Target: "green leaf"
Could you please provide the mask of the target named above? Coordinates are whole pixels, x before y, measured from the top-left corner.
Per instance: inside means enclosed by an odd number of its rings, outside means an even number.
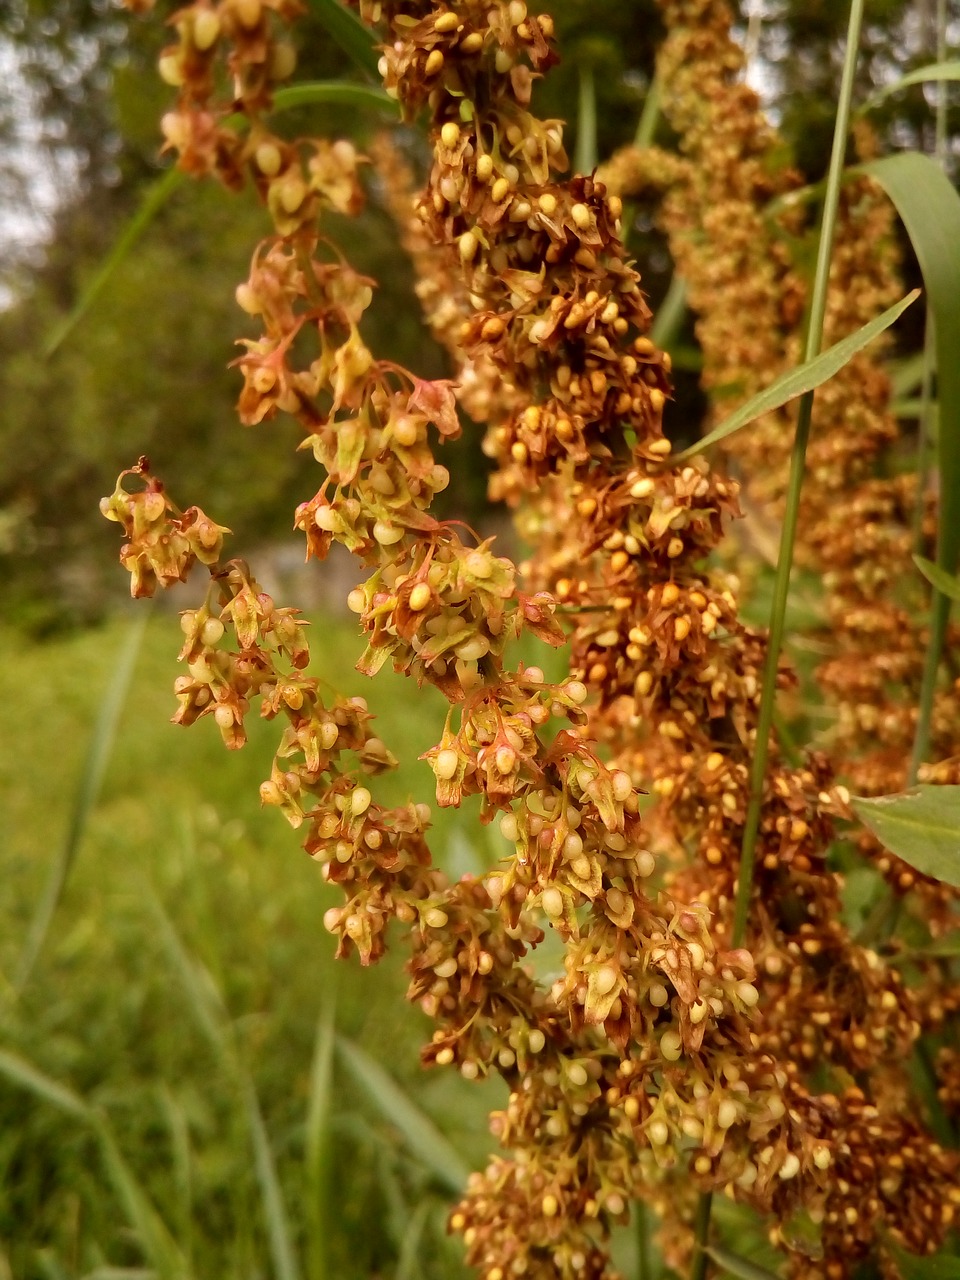
[[[324,27],[331,38],[355,63],[359,68],[375,77],[379,75],[378,68],[379,56],[375,46],[375,39],[371,30],[366,27],[356,15],[336,0],[310,0],[310,8]]]
[[[882,88],[870,96],[859,109],[859,114],[863,114],[873,109],[889,97],[902,90],[915,85],[928,82],[960,80],[960,61],[949,61],[931,64],[915,69],[893,83]]]
[[[852,802],[855,812],[872,833],[892,852],[917,870],[942,882],[960,888],[960,786],[939,786],[921,785],[902,793],[874,798],[855,798]]]
[[[873,320],[813,359],[784,374],[766,389],[749,399],[733,414],[693,446],[677,455],[675,460],[679,462],[726,438],[761,416],[818,387],[827,381],[855,355],[894,323],[920,295],[920,290],[914,290]]]
[[[960,579],[953,575],[947,573],[930,560],[918,555],[914,555],[913,560],[923,575],[934,588],[944,595],[955,601],[960,601]]]
[[[960,554],[960,359],[960,253],[960,197],[936,161],[917,152],[904,152],[866,164],[862,169],[880,183],[895,206],[910,237],[923,276],[927,302],[933,316],[938,387],[939,421],[937,440],[940,504],[935,564],[947,574],[955,574]],[[930,720],[950,608],[948,597],[937,591],[932,604],[929,642],[918,708],[917,728],[910,768],[911,779],[928,752]]]
[[[43,946],[52,920],[62,896],[71,870],[84,839],[90,814],[98,799],[114,742],[118,723],[149,617],[149,611],[145,609],[132,625],[125,639],[107,688],[104,692],[74,797],[67,833],[51,865],[44,891],[38,903],[17,965],[14,986],[19,993],[24,989]]]
[[[725,1271],[741,1280],[782,1280],[777,1274],[719,1245],[705,1246],[704,1252],[720,1267]]]
[[[865,165],[863,169],[880,183],[896,207],[911,240],[923,276],[928,306],[932,309],[935,325],[940,423],[938,442],[941,502],[937,565],[949,573],[956,571],[960,540],[960,359],[960,252],[960,197],[934,159],[915,152],[903,152]]]
[[[390,1124],[402,1133],[412,1151],[445,1187],[455,1194],[461,1194],[470,1171],[454,1147],[424,1112],[418,1108],[387,1072],[355,1044],[339,1036],[336,1040],[336,1051],[341,1060]]]
[[[896,1261],[898,1269],[904,1280],[960,1280],[960,1258],[952,1255],[943,1255],[923,1256],[909,1253],[887,1240],[886,1245]]]

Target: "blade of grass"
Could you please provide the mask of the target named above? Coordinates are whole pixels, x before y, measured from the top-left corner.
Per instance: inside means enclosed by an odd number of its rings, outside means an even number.
[[[81,294],[79,300],[49,338],[43,352],[48,359],[59,349],[90,309],[118,267],[162,208],[185,179],[185,175],[172,167],[149,187],[137,210],[121,232],[109,253]]]
[[[419,1255],[420,1247],[424,1232],[432,1207],[430,1200],[423,1200],[416,1208],[403,1235],[395,1276],[395,1280],[415,1280],[423,1274],[422,1260]]]
[[[193,1198],[193,1158],[190,1140],[189,1125],[183,1109],[165,1082],[160,1088],[160,1099],[170,1133],[173,1162],[173,1180],[178,1200],[178,1218],[177,1237],[180,1242],[191,1270],[193,1266]]]
[[[255,1088],[247,1073],[242,1071],[242,1090],[253,1146],[257,1179],[260,1187],[273,1265],[275,1280],[300,1280],[300,1272],[293,1244],[292,1235],[277,1172],[275,1160]]]
[[[675,456],[675,462],[683,461],[740,430],[765,413],[770,412],[800,396],[812,402],[813,392],[849,362],[854,356],[894,323],[920,295],[920,290],[914,290],[879,316],[823,352],[809,354],[814,349],[808,344],[808,353],[803,363],[779,378],[768,387],[745,402],[731,415],[694,445]],[[822,319],[819,331],[822,338]]]
[[[318,1025],[311,1075],[310,1092],[306,1124],[306,1175],[307,1197],[306,1213],[308,1274],[311,1280],[330,1280],[332,1273],[328,1242],[332,1222],[333,1148],[331,1125],[333,1113],[333,1061],[335,1034],[335,997],[331,996],[324,1004]]]
[[[411,1150],[433,1174],[439,1183],[455,1194],[461,1194],[470,1171],[453,1146],[424,1112],[418,1108],[385,1070],[356,1045],[342,1037],[336,1036],[336,1051],[341,1061],[388,1122],[401,1132]]]
[[[103,697],[74,796],[67,833],[50,868],[46,884],[33,916],[18,962],[14,980],[14,989],[18,994],[24,990],[43,947],[54,915],[62,897],[71,870],[83,841],[91,812],[97,801],[116,736],[116,730],[149,618],[148,608],[133,621],[125,638]]]
[[[928,303],[933,315],[938,383],[939,426],[937,448],[940,477],[940,510],[935,563],[947,574],[955,573],[960,552],[960,359],[960,257],[955,249],[960,240],[960,197],[934,158],[907,151],[863,166],[885,188],[908,232],[922,272]],[[918,719],[910,769],[910,782],[915,781],[919,767],[928,754],[932,708],[949,613],[949,599],[936,591],[931,604],[930,637],[918,709]]]
[[[930,560],[915,554],[912,558],[923,575],[934,588],[954,601],[960,601],[960,580],[954,575],[948,574]]]
[[[354,13],[335,0],[310,0],[310,8],[332,39],[352,60],[358,68],[377,78],[379,57],[375,45],[375,39],[373,34]]]

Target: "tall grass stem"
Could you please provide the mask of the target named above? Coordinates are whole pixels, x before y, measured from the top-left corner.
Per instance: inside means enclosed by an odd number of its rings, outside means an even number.
[[[731,945],[742,945],[746,931],[762,801],[776,697],[777,674],[783,642],[786,611],[808,440],[810,432],[814,394],[812,390],[801,397],[788,481],[786,506],[775,580],[768,641],[750,782],[750,794],[743,838]],[[854,87],[854,80],[865,0],[852,0],[830,164],[827,178],[814,281],[803,361],[811,361],[819,354],[823,337],[831,258],[833,248]]]

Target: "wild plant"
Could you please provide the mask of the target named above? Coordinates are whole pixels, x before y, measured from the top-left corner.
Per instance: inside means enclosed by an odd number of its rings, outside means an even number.
[[[296,610],[275,605],[243,561],[223,558],[227,531],[196,507],[180,509],[142,458],[101,507],[125,532],[121,558],[138,597],[183,580],[200,562],[210,573],[205,603],[184,613],[177,723],[212,716],[228,749],[242,747],[251,709],[284,725],[262,802],[280,809],[345,901],[323,917],[340,954],[376,962],[396,920],[409,948],[410,996],[436,1023],[423,1063],[505,1080],[509,1097],[490,1122],[501,1151],[471,1179],[449,1222],[483,1277],[610,1277],[610,1229],[653,1206],[667,1263],[702,1278],[711,1256],[747,1274],[710,1236],[713,1197],[761,1213],[794,1275],[840,1279],[866,1264],[893,1275],[945,1244],[960,1198],[951,1122],[958,1105],[952,889],[907,867],[858,826],[849,788],[874,796],[906,785],[927,659],[920,580],[897,594],[912,549],[931,553],[937,502],[911,478],[883,473],[896,433],[886,376],[872,356],[856,355],[817,398],[804,505],[799,499],[814,382],[795,413],[785,391],[751,429],[729,436],[724,469],[696,447],[678,455],[668,433],[672,360],[650,337],[651,315],[624,244],[624,197],[656,187],[674,258],[691,294],[715,425],[731,384],[745,401],[800,363],[814,369],[820,344],[860,334],[899,294],[887,203],[870,176],[839,189],[851,85],[844,84],[817,274],[811,285],[793,251],[812,220],[743,73],[727,7],[718,0],[661,0],[667,35],[659,68],[664,108],[682,152],[630,151],[597,173],[569,176],[561,122],[534,115],[532,85],[555,61],[552,20],[518,0],[359,0],[360,18],[377,32],[384,89],[408,120],[424,120],[433,156],[425,189],[411,202],[405,160],[388,138],[371,150],[417,270],[426,317],[452,353],[454,378],[427,381],[370,351],[359,327],[375,291],[322,232],[324,213],[359,210],[363,159],[350,141],[282,137],[270,117],[278,86],[293,75],[296,0],[202,0],[177,12],[159,71],[179,94],[161,129],[185,172],[255,189],[274,223],[236,297],[263,332],[241,342],[239,419],[249,427],[290,415],[320,468],[319,488],[294,513],[310,558],[341,542],[367,574],[347,598],[367,644],[357,666],[371,677],[386,663],[443,693],[450,706],[426,759],[438,807],[478,797],[480,823],[498,823],[506,853],[489,874],[450,879],[430,841],[431,804],[381,805],[373,779],[395,762],[364,699],[326,698],[311,673],[307,626]],[[430,512],[450,477],[435,450],[461,431],[458,400],[486,427],[494,496],[513,505],[533,551],[521,571],[490,542]],[[823,576],[824,659],[816,674],[832,727],[798,744],[774,720],[776,697],[799,686],[780,646],[796,519],[799,559]],[[747,624],[725,544],[742,487],[750,503],[787,521],[770,634]],[[956,687],[937,686],[935,655],[918,761],[936,783],[955,783]],[[848,844],[892,884],[879,917],[855,933],[844,900]],[[516,655],[525,632],[562,650],[568,675],[557,683]],[[531,961],[550,930],[563,946],[563,970],[550,981]],[[359,41],[357,21],[335,6],[338,28]]]

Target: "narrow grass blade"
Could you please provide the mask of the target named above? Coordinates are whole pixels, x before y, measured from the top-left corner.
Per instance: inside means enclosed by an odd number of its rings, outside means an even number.
[[[189,1125],[184,1110],[165,1082],[160,1088],[160,1101],[169,1127],[173,1161],[173,1181],[178,1201],[177,1237],[188,1261],[192,1268],[193,1246],[194,1159],[191,1147]]]
[[[256,1172],[263,1204],[275,1280],[300,1280],[300,1273],[276,1167],[275,1159],[264,1122],[256,1092],[251,1080],[244,1073],[243,1080],[244,1101],[253,1145]]]
[[[106,1172],[133,1228],[156,1275],[164,1280],[180,1280],[188,1274],[186,1263],[171,1234],[122,1155],[110,1129],[104,1119],[98,1118],[96,1125]]]
[[[586,61],[582,61],[578,69],[579,75],[579,88],[576,153],[574,160],[574,171],[579,174],[590,174],[597,165],[597,126],[596,95],[593,66]]]
[[[930,64],[913,70],[894,82],[873,93],[859,108],[858,114],[865,114],[879,105],[891,96],[909,87],[928,82],[943,82],[960,80],[960,61],[949,61]]]
[[[937,455],[940,477],[940,512],[935,563],[948,574],[956,572],[960,550],[960,359],[960,253],[960,196],[935,160],[916,152],[904,152],[872,162],[863,168],[881,184],[893,202],[908,233],[921,268],[929,307],[933,313],[938,389],[939,421]],[[937,678],[949,614],[949,600],[937,591],[932,602],[929,646],[918,708],[917,728],[909,776],[913,781],[929,749],[930,723]]]
[[[138,240],[184,179],[184,175],[176,169],[170,169],[149,187],[137,210],[119,236],[115,244],[66,318],[56,327],[45,348],[45,355],[49,358],[56,352],[90,309],[119,265],[124,260]]]
[[[424,1112],[418,1108],[385,1070],[356,1045],[337,1035],[336,1051],[343,1064],[363,1089],[387,1121],[402,1133],[410,1149],[434,1175],[438,1182],[451,1192],[458,1194],[462,1191],[470,1171],[453,1146]]]
[[[883,797],[854,799],[852,803],[857,815],[868,828],[891,852],[924,874],[960,888],[960,786],[940,786],[919,786],[905,792]]]
[[[424,1272],[420,1255],[421,1244],[432,1207],[430,1200],[422,1200],[414,1212],[403,1236],[394,1280],[417,1280]]]
[[[939,592],[955,601],[960,601],[960,580],[956,576],[947,573],[931,561],[919,555],[914,555],[913,560],[929,583]]]
[[[929,1256],[912,1254],[894,1245],[892,1241],[887,1241],[886,1245],[895,1260],[898,1271],[904,1280],[960,1280],[960,1258],[950,1255],[937,1255]]]
[[[0,1050],[0,1074],[13,1083],[27,1090],[62,1111],[85,1123],[94,1123],[94,1114],[91,1108],[75,1093],[38,1070],[27,1061],[5,1050]]]
[[[385,110],[396,116],[400,113],[398,103],[381,88],[348,81],[318,81],[294,85],[277,91],[273,101],[273,113],[301,106],[318,105],[340,105]]]
[[[379,58],[375,45],[373,33],[364,25],[356,15],[337,0],[310,0],[309,6],[331,38],[353,61],[358,67],[374,77],[378,77],[378,64]]]
[[[75,792],[67,833],[50,869],[44,891],[35,911],[18,963],[13,986],[18,993],[23,991],[45,942],[51,921],[63,894],[70,872],[83,840],[90,814],[99,796],[105,772],[114,743],[118,724],[149,617],[148,611],[144,609],[132,624],[121,649],[109,684],[102,699],[81,775]]]
[[[920,290],[914,290],[873,320],[817,356],[785,374],[763,391],[750,398],[733,414],[693,446],[676,456],[675,460],[679,462],[726,438],[764,414],[781,407],[793,399],[813,391],[832,377],[860,351],[894,323],[920,295]]]
[[[306,1124],[306,1175],[307,1197],[306,1214],[308,1270],[310,1280],[331,1280],[332,1274],[329,1250],[329,1235],[332,1223],[331,1198],[333,1182],[331,1121],[333,1116],[333,1064],[335,1033],[335,999],[331,998],[324,1005],[318,1027],[311,1073],[310,1093]]]

